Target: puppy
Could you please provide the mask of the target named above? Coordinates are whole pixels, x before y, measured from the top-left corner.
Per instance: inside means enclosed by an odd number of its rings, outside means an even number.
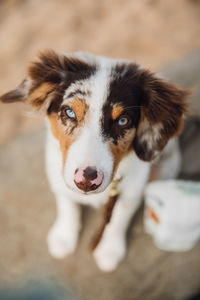
[[[114,270],[126,254],[126,232],[132,217],[139,206],[145,184],[148,179],[151,166],[150,162],[157,158],[169,140],[181,132],[183,125],[183,117],[186,110],[186,99],[188,95],[188,91],[183,90],[157,76],[148,70],[132,61],[111,59],[80,52],[72,54],[47,51],[39,55],[38,60],[30,64],[27,76],[18,88],[7,93],[0,98],[2,102],[8,103],[18,101],[27,102],[37,109],[45,111],[47,132],[46,153],[46,170],[52,190],[55,195],[57,206],[57,218],[47,237],[49,251],[55,258],[62,258],[73,252],[77,245],[80,226],[80,204],[88,204],[96,207],[105,203],[109,197],[110,184],[114,178],[122,178],[117,187],[120,194],[119,198],[114,208],[111,220],[107,226],[99,243],[93,254],[97,264],[102,271],[110,271]],[[176,173],[176,163],[171,163],[174,168]]]

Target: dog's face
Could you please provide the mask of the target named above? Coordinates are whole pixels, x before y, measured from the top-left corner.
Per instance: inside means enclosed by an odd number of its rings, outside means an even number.
[[[159,154],[171,137],[179,133],[182,127],[182,119],[186,108],[185,99],[188,92],[180,89],[173,85],[166,82],[147,70],[132,62],[119,60],[114,60],[87,54],[66,55],[49,51],[40,55],[40,60],[31,64],[28,70],[28,76],[18,88],[0,97],[3,102],[26,101],[39,108],[45,110],[53,134],[59,143],[62,157],[64,181],[69,188],[85,193],[102,192],[110,183],[121,159],[131,151],[135,151],[139,158],[145,161],[151,161]]]

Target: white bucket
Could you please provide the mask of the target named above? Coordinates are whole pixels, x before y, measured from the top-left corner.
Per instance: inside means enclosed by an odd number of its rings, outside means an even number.
[[[164,181],[156,181],[148,184],[145,190],[145,206],[144,223],[146,232],[152,235],[156,246],[161,249],[168,251],[186,251],[192,248],[200,238],[200,183],[180,180],[170,180]]]

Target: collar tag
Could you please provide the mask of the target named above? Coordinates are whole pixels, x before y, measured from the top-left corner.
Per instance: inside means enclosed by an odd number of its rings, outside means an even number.
[[[116,178],[112,181],[111,186],[111,188],[109,194],[110,197],[115,197],[119,195],[118,184],[122,179],[122,176],[118,177],[120,178]]]

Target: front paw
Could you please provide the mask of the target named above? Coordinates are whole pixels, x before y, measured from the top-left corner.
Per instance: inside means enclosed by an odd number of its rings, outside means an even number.
[[[126,243],[124,239],[125,238],[117,237],[111,237],[113,238],[108,238],[104,239],[104,237],[100,242],[100,243],[95,250],[93,254],[96,262],[98,266],[102,271],[106,272],[110,272],[115,270],[124,257],[126,253]]]
[[[77,243],[77,237],[71,232],[67,232],[67,230],[63,230],[58,224],[55,224],[50,230],[47,237],[47,242],[49,251],[52,256],[56,258],[61,259],[70,254],[75,250]]]

